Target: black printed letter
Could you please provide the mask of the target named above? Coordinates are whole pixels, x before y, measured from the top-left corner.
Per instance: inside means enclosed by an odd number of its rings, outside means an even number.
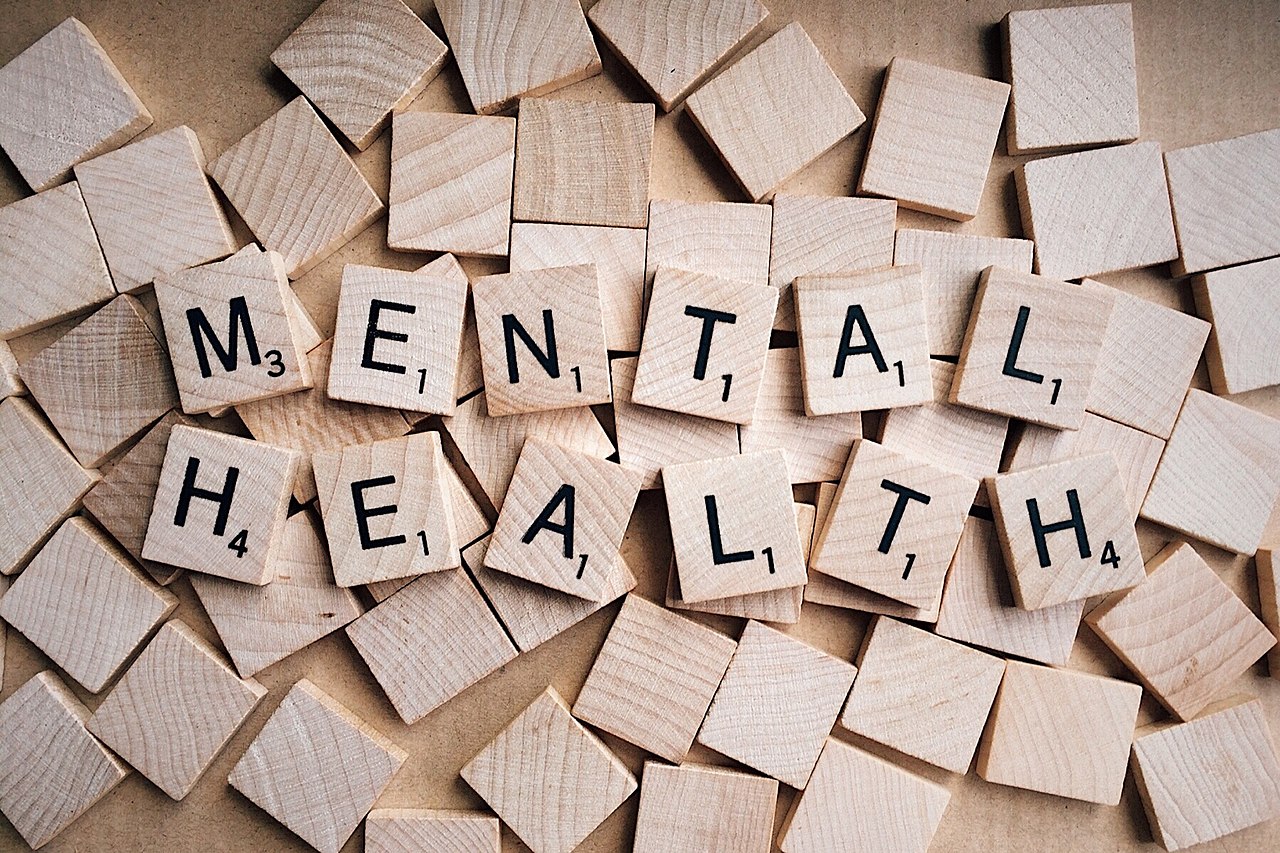
[[[369,306],[368,321],[361,364],[362,368],[397,374],[406,374],[405,365],[387,363],[374,360],[374,348],[378,339],[403,343],[409,341],[409,335],[405,333],[384,331],[378,327],[379,314],[383,311],[392,311],[410,314],[416,314],[416,306],[376,299],[372,299]]]
[[[886,479],[881,482],[881,488],[888,490],[897,494],[897,498],[888,522],[878,546],[879,553],[888,554],[899,527],[907,505],[912,499],[926,505],[930,503],[932,497]]]
[[[749,561],[754,559],[754,551],[750,550],[725,553],[723,549],[723,544],[715,495],[706,495],[704,501],[710,535],[713,560],[713,564],[718,565]]]
[[[686,306],[684,313],[687,316],[699,318],[703,321],[698,349],[695,362],[693,378],[697,380],[705,379],[710,350],[715,324],[720,321],[729,324],[736,324],[737,314],[692,306]]]
[[[215,536],[224,536],[240,470],[229,466],[222,491],[218,492],[197,488],[195,482],[200,463],[197,457],[189,457],[174,519],[174,524],[179,527],[185,527],[191,500],[195,498],[212,501],[219,506],[213,530]]]
[[[202,378],[210,378],[212,374],[211,366],[205,344],[206,340],[226,372],[233,372],[237,369],[239,348],[238,343],[239,331],[243,330],[245,343],[251,364],[257,366],[261,361],[255,335],[244,296],[236,296],[229,301],[229,318],[228,345],[225,349],[211,326],[202,309],[197,307],[188,309],[186,314]]]
[[[370,508],[365,505],[364,492],[368,489],[395,484],[396,480],[393,475],[353,482],[351,488],[354,509],[362,550],[369,550],[403,544],[407,541],[405,535],[398,535],[376,539],[371,538],[368,522],[370,518],[397,513],[398,506],[393,504]]]
[[[531,544],[540,530],[545,530],[561,535],[563,539],[563,551],[565,558],[572,558],[574,538],[574,512],[576,488],[566,483],[560,487],[550,501],[531,525],[521,539],[523,544]],[[563,524],[552,523],[550,519],[562,502],[565,508]]]
[[[1071,529],[1075,530],[1078,549],[1081,560],[1091,556],[1091,550],[1077,492],[1074,488],[1065,492],[1070,513],[1070,518],[1064,521],[1047,525],[1042,523],[1037,500],[1033,497],[1026,502],[1033,534],[1035,538],[1040,567],[1047,568],[1051,563],[1046,541],[1046,534]]]
[[[872,356],[878,372],[883,373],[889,370],[861,304],[848,306],[833,374],[833,378],[843,378],[847,358],[852,355],[868,354]],[[858,346],[851,346],[852,333],[856,324],[865,343]]]
[[[552,309],[544,309],[542,314],[546,347],[545,351],[537,346],[528,332],[513,314],[504,314],[502,319],[509,383],[514,384],[519,383],[519,370],[515,350],[515,337],[519,337],[534,357],[552,379],[559,378],[560,373]]]
[[[1023,340],[1031,309],[1027,306],[1020,306],[1002,371],[1003,375],[1039,384],[1043,383],[1044,379],[1043,375],[1022,369],[1015,366]]]

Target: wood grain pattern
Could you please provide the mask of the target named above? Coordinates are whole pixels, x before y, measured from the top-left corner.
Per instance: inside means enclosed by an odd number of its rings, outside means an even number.
[[[371,810],[366,821],[365,853],[414,853],[421,850],[428,850],[434,853],[500,853],[500,826],[497,818],[481,812],[450,810],[380,808]]]
[[[731,202],[696,202],[655,198],[650,204],[646,266],[646,288],[651,288],[658,269],[670,267],[736,281],[762,285],[769,283],[770,246],[773,210],[772,206]]]
[[[1256,565],[1258,578],[1261,620],[1274,637],[1280,638],[1280,563],[1276,557],[1276,549],[1267,548],[1258,550],[1256,556]],[[1276,645],[1267,653],[1269,675],[1275,679],[1280,679],[1280,645]]]
[[[776,780],[705,765],[691,764],[675,767],[647,760],[643,770],[638,817],[633,848],[634,853],[769,853],[778,789]]]
[[[26,392],[26,387],[19,373],[19,367],[8,344],[0,340],[0,401],[12,396],[23,396]]]
[[[1280,293],[1271,284],[1280,273],[1280,259],[1273,259],[1203,274],[1193,281],[1193,291],[1198,313],[1212,324],[1205,353],[1211,387],[1219,394],[1234,394],[1280,384],[1280,351],[1271,344],[1280,334]]]

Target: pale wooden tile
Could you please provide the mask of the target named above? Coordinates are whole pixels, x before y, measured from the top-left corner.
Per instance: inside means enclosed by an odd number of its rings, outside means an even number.
[[[19,373],[19,367],[8,344],[0,340],[0,401],[12,396],[23,396],[26,392],[26,387]]]
[[[425,850],[434,853],[500,853],[500,826],[497,818],[482,812],[450,810],[380,808],[371,810],[366,821],[365,853],[413,853]]]
[[[1261,620],[1275,637],[1280,637],[1280,570],[1280,563],[1277,563],[1275,549],[1267,548],[1258,550],[1256,557],[1256,567],[1258,575]],[[1268,655],[1268,670],[1272,678],[1280,679],[1280,645],[1272,648]]]
[[[705,765],[691,764],[675,767],[648,760],[644,767],[640,792],[639,812],[633,847],[634,853],[769,853],[778,793],[777,780]]]
[[[696,202],[656,198],[650,204],[646,266],[646,287],[650,288],[658,268],[671,267],[737,281],[762,285],[769,283],[770,246],[773,206],[730,202]]]
[[[1280,291],[1273,284],[1280,275],[1280,258],[1203,274],[1193,281],[1193,289],[1198,313],[1213,324],[1205,354],[1211,386],[1218,394],[1233,394],[1280,384],[1280,349],[1273,345],[1280,335]]]
[[[4,661],[6,649],[7,637],[7,631],[4,623],[0,620],[0,689],[3,689]],[[8,576],[0,575],[0,599],[8,591],[10,584],[10,580]]]

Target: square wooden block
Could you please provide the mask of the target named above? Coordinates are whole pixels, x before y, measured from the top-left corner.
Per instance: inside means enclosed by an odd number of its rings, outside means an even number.
[[[500,853],[500,825],[497,818],[482,812],[450,810],[378,808],[371,811],[366,820],[365,853],[411,853],[422,850],[436,851],[440,853]]]
[[[1138,685],[1074,671],[1009,661],[978,757],[977,775],[990,782],[1105,805],[1118,805],[1142,692]]]
[[[448,47],[400,0],[326,0],[271,53],[271,60],[360,151],[367,148],[385,125],[390,114],[407,106],[439,73],[448,55]]]
[[[1203,274],[1192,282],[1198,314],[1212,323],[1205,355],[1211,386],[1218,394],[1234,394],[1280,384],[1280,349],[1273,345],[1280,336],[1280,290],[1273,285],[1280,275],[1280,259],[1273,259]]]
[[[1258,575],[1260,610],[1262,621],[1273,635],[1280,638],[1280,561],[1277,557],[1275,548],[1259,549],[1256,555],[1256,567]],[[1268,654],[1268,665],[1269,675],[1275,679],[1280,679],[1280,645],[1276,645]]]
[[[396,114],[393,122],[388,231],[388,245],[396,250],[450,252],[464,256],[502,257],[508,253],[516,136],[516,119],[413,111]]]
[[[637,782],[620,760],[598,739],[572,717],[565,702],[550,686],[460,770],[462,777],[534,853],[570,853],[636,790]]]
[[[800,24],[792,22],[690,96],[687,102],[688,114],[719,154],[751,200],[760,201],[770,197],[780,184],[858,129],[866,118]]]
[[[1090,290],[1047,278],[990,267],[982,275],[952,387],[951,402],[1060,429],[1079,429],[1110,320],[1111,301]]]
[[[669,267],[751,284],[766,285],[769,280],[773,207],[769,205],[727,202],[695,202],[655,198],[650,204],[646,265],[646,287],[650,289],[658,269]]]
[[[1006,67],[1012,85],[1008,132],[1008,153],[1015,154],[1134,141],[1139,135],[1138,87],[1131,4],[1124,3],[1066,8],[1014,11],[1005,16],[1002,27]]]
[[[644,767],[640,793],[639,810],[633,848],[634,853],[770,853],[778,788],[777,780],[705,765],[690,764],[674,767],[648,760]]]
[[[265,249],[282,254],[289,278],[297,279],[350,240],[384,212],[384,205],[305,98],[299,95],[209,164],[207,170]]]
[[[0,340],[0,401],[12,396],[23,396],[26,392],[26,387],[19,373],[19,367],[8,344]]]
[[[886,71],[872,133],[857,192],[896,198],[900,206],[961,221],[972,219],[978,210],[1010,91],[1010,85],[895,56]]]
[[[409,755],[304,677],[289,691],[227,778],[230,785],[321,853],[338,853]]]
[[[737,645],[732,639],[635,595],[627,596],[573,706],[574,716],[677,765],[685,759]]]
[[[761,384],[778,295],[772,288],[667,267],[660,270],[654,281],[631,401],[661,409],[739,424],[751,422]]]
[[[152,117],[88,28],[74,17],[69,17],[0,69],[0,114],[7,116],[0,130],[0,145],[35,192],[45,190],[64,180],[75,164],[122,145],[152,124]]]

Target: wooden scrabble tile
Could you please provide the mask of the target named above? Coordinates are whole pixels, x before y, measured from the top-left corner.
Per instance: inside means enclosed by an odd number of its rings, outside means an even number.
[[[578,265],[487,276],[474,282],[473,294],[489,417],[546,410],[609,403],[611,398],[599,283],[593,265]]]
[[[1280,765],[1262,704],[1255,698],[1239,697],[1192,722],[1144,727],[1134,736],[1131,765],[1153,836],[1168,851],[1178,850],[1212,840],[1280,816]]]
[[[388,231],[388,244],[393,249],[415,251],[444,251],[466,256],[505,256],[508,252],[516,136],[516,119],[413,111],[396,114],[393,122]]]
[[[122,293],[139,291],[151,283],[156,277],[227,256],[237,249],[228,221],[204,173],[206,159],[196,134],[184,124],[76,165],[75,174],[116,289]]]
[[[646,761],[642,778],[638,816],[633,848],[634,853],[766,853],[770,852],[778,789],[776,780],[706,765],[690,764],[674,767],[653,761]]]
[[[637,782],[620,760],[596,737],[573,718],[565,702],[550,686],[460,770],[463,778],[534,853],[570,853],[636,790]]]
[[[677,765],[684,761],[737,645],[734,641],[720,633],[632,594],[625,600],[573,706],[573,716]]]
[[[19,367],[8,344],[0,340],[0,401],[11,396],[20,396],[26,394],[26,387],[19,374]]]
[[[1002,22],[1006,70],[1012,85],[1008,129],[1008,153],[1014,154],[1133,141],[1139,137],[1138,85],[1131,4],[1124,3],[1066,8],[1013,11]]]
[[[887,69],[857,192],[896,198],[900,206],[957,220],[969,220],[976,216],[1010,91],[1008,84],[918,62],[895,56]]]
[[[100,692],[152,632],[179,604],[174,595],[148,581],[134,564],[103,533],[81,517],[66,521],[14,582],[0,603],[0,616],[91,693]]]
[[[347,635],[406,724],[415,723],[466,689],[514,659],[519,653],[467,574],[461,570],[423,575],[346,627]]]
[[[1258,578],[1261,619],[1271,633],[1280,639],[1280,561],[1277,561],[1275,549],[1259,549],[1256,555],[1256,566]],[[1268,653],[1268,668],[1270,677],[1280,679],[1280,645],[1276,645]]]
[[[455,532],[455,537],[460,549],[475,542],[492,532],[493,525],[477,497],[463,481],[454,463],[446,456],[443,472],[447,496],[450,500]]]
[[[520,101],[519,122],[516,131],[515,181],[512,214],[515,220],[591,225],[644,228],[647,224],[655,107],[649,104],[584,101],[553,98],[525,98]]]
[[[1265,527],[1280,495],[1280,421],[1200,390],[1192,389],[1187,396],[1142,507],[1142,517],[1237,553],[1253,554],[1259,546]]]
[[[74,17],[69,17],[0,69],[0,113],[6,117],[0,129],[0,145],[33,190],[42,191],[62,181],[77,163],[120,146],[152,124],[152,117],[88,28]]]
[[[366,3],[353,0],[326,0],[271,53],[271,60],[359,150],[367,149],[385,125],[390,114],[409,105],[439,73],[448,55],[448,48],[401,0],[375,0]]]
[[[0,737],[9,770],[0,786],[0,810],[32,849],[45,845],[128,776],[130,769],[85,729],[91,713],[51,670],[35,675],[0,705]]]
[[[1198,314],[1213,323],[1205,353],[1210,383],[1218,394],[1232,394],[1280,384],[1280,351],[1272,344],[1280,334],[1280,292],[1271,284],[1280,274],[1280,259],[1273,259],[1203,274],[1192,281]]]
[[[1120,797],[1142,689],[1138,685],[1074,671],[1009,661],[978,756],[977,775],[990,782],[1105,805],[1117,805]]]
[[[0,620],[0,688],[3,688],[4,662],[7,639],[7,633],[4,623]],[[8,591],[10,584],[9,576],[0,575],[0,598]]]
[[[1078,429],[1084,413],[1096,366],[1108,329],[1110,301],[1085,288],[1041,277],[990,267],[982,275],[951,391],[951,402],[1060,429]]]
[[[209,164],[207,170],[265,248],[283,255],[289,278],[298,278],[334,252],[381,215],[385,207],[304,96],[298,96]]]
[[[699,743],[797,789],[804,789],[856,674],[855,666],[759,623],[749,620],[697,738]]]
[[[770,197],[780,184],[858,129],[866,118],[800,24],[792,22],[690,96],[686,111],[719,154],[751,200],[760,201]]]
[[[612,576],[621,570],[621,543],[640,489],[640,474],[620,465],[536,438],[525,442],[498,519],[484,565],[587,600],[603,602]]]
[[[646,265],[646,287],[650,289],[658,269],[669,267],[752,284],[769,284],[770,247],[773,209],[771,205],[724,202],[695,202],[655,198],[650,204]]]
[[[828,738],[807,787],[795,801],[783,824],[779,847],[785,853],[835,853],[851,850],[885,853],[925,853],[949,804],[950,793],[946,788],[855,747]]]
[[[570,265],[594,264],[597,269],[606,342],[609,350],[636,352],[640,349],[644,293],[647,233],[644,229],[520,222],[512,224],[510,240],[510,269],[514,272]]]
[[[321,853],[338,853],[407,758],[408,754],[305,678],[295,683],[227,778],[229,784]]]
[[[924,286],[930,355],[959,357],[981,274],[989,265],[1022,273],[1030,273],[1032,269],[1034,244],[1028,240],[913,229],[901,229],[896,232],[893,263],[899,266],[916,265],[920,267]]]
[[[482,812],[451,810],[377,808],[371,811],[366,820],[365,853],[411,853],[422,850],[436,851],[440,853],[500,853],[500,825],[497,818]]]
[[[113,298],[116,294],[77,182],[73,181],[0,208],[0,339],[9,339],[43,327]]]
[[[1165,165],[1177,233],[1179,256],[1173,265],[1173,273],[1181,275],[1257,260],[1280,253],[1280,227],[1276,227],[1280,211],[1280,196],[1276,185],[1280,162],[1280,128],[1166,152]]]
[[[272,554],[286,517],[299,457],[298,451],[184,425],[175,425],[170,434],[142,552],[144,558],[221,577],[259,585],[270,582]]]

